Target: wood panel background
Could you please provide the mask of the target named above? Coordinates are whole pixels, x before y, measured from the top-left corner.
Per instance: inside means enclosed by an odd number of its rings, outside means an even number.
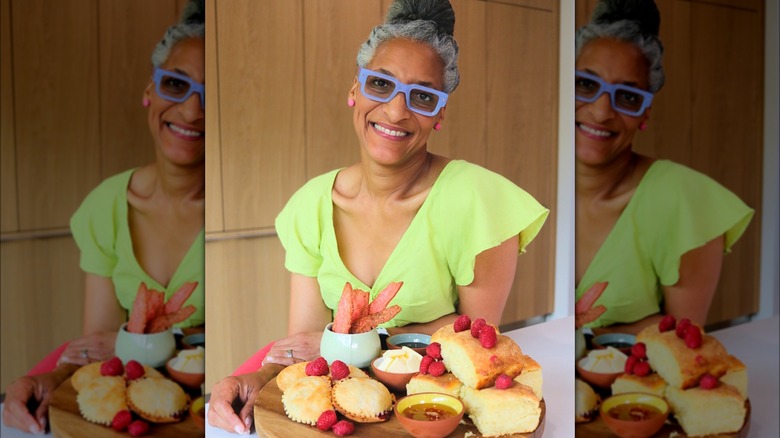
[[[177,20],[185,0],[63,0],[54,2],[43,0],[0,0],[2,77],[0,149],[2,153],[1,276],[0,296],[2,301],[0,323],[2,330],[0,385],[4,390],[10,381],[23,374],[59,344],[82,334],[83,275],[78,266],[78,250],[68,232],[69,220],[87,193],[106,177],[153,160],[154,154],[145,111],[141,104],[142,94],[151,74],[151,52],[166,28]]]
[[[206,256],[207,310],[209,348],[206,385],[210,387],[270,341],[286,335],[290,275],[283,267],[284,253],[272,226],[275,217],[295,190],[312,177],[358,161],[358,148],[346,99],[356,71],[355,58],[359,47],[373,26],[381,22],[390,0],[267,0],[261,9],[250,0],[213,3],[213,27],[209,25],[207,52],[208,72],[215,72],[218,96],[208,99]],[[557,150],[558,2],[452,0],[456,15],[456,35],[460,48],[461,83],[451,97],[442,131],[433,134],[428,145],[433,152],[478,163],[513,180],[553,211],[556,204]],[[555,212],[519,261],[517,279],[502,321],[511,322],[552,312],[554,285]]]
[[[715,324],[752,314],[758,311],[759,299],[762,198],[764,12],[761,0],[744,1],[730,0],[656,0],[661,16],[660,36],[664,45],[665,85],[655,98],[647,130],[636,137],[635,150],[650,156],[672,160],[707,174],[735,193],[756,212],[743,236],[724,259],[722,274],[708,317],[708,323]],[[577,28],[586,23],[597,0],[582,1],[577,0]]]

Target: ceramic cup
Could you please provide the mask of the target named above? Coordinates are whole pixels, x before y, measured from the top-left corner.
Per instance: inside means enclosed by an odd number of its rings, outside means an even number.
[[[174,356],[176,349],[175,338],[171,329],[160,333],[146,334],[130,333],[126,331],[126,323],[121,326],[117,335],[115,347],[115,353],[125,364],[130,360],[135,360],[142,364],[157,368],[164,366],[167,360]]]
[[[335,360],[341,360],[347,364],[362,368],[369,367],[372,360],[381,354],[381,346],[379,336],[376,329],[364,333],[354,334],[342,334],[333,332],[331,328],[333,323],[329,323],[323,332],[320,348],[320,353],[330,364]]]

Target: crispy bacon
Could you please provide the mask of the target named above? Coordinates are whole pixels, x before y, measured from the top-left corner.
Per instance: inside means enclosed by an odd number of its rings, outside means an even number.
[[[370,314],[355,321],[350,329],[350,333],[363,333],[373,329],[379,325],[388,321],[397,315],[401,310],[400,306],[396,305],[393,305],[376,313]]]
[[[383,289],[377,296],[370,304],[369,309],[369,314],[374,314],[379,312],[385,309],[389,303],[396,295],[402,286],[404,282],[393,282]]]

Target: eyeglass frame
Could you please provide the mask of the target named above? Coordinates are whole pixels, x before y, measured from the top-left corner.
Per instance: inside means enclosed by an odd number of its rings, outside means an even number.
[[[155,86],[155,90],[158,95],[164,99],[172,102],[179,103],[186,101],[194,93],[198,93],[200,98],[201,108],[205,110],[205,85],[197,82],[187,76],[178,73],[163,69],[159,67],[154,67],[153,80]],[[164,76],[170,76],[188,83],[190,86],[184,96],[180,98],[174,97],[160,91],[160,86],[161,80]]]
[[[358,80],[361,86],[360,90],[363,95],[373,101],[384,103],[391,101],[399,92],[404,94],[407,108],[416,113],[427,117],[431,117],[437,115],[441,109],[445,106],[448,98],[448,94],[442,91],[421,85],[417,84],[407,84],[391,76],[387,75],[362,67],[359,68]],[[366,80],[369,75],[375,76],[393,83],[396,86],[390,96],[385,99],[380,98],[365,92]],[[412,107],[409,91],[414,89],[428,92],[439,97],[435,110],[428,112]]]
[[[623,84],[612,84],[597,76],[578,70],[575,73],[575,96],[576,100],[588,103],[595,102],[602,94],[607,93],[610,97],[610,104],[614,110],[626,115],[634,117],[642,115],[647,108],[652,104],[654,94],[646,90]],[[620,107],[615,104],[615,91],[620,89],[636,93],[643,97],[643,101],[641,106],[637,111],[632,112]],[[583,77],[597,83],[601,86],[598,91],[594,96],[589,98],[579,95],[576,90],[576,81],[577,77]]]

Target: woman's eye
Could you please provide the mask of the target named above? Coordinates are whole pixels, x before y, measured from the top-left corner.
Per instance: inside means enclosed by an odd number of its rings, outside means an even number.
[[[417,98],[415,99],[422,101],[429,102],[433,100],[433,96],[427,93],[423,92],[417,92],[415,97]]]
[[[618,91],[618,98],[622,101],[631,103],[635,103],[640,102],[642,98],[636,93],[630,91],[620,90],[622,91]]]
[[[166,78],[165,85],[167,88],[174,89],[183,89],[188,87],[188,83],[182,80],[176,78],[170,78],[172,77]]]
[[[386,88],[390,86],[389,82],[383,79],[377,78],[376,78],[372,80],[372,84],[374,87],[381,88]]]
[[[590,90],[593,89],[597,89],[599,88],[599,84],[597,82],[590,79],[584,78],[576,78],[575,83],[576,88],[581,89],[581,90],[586,89]]]

